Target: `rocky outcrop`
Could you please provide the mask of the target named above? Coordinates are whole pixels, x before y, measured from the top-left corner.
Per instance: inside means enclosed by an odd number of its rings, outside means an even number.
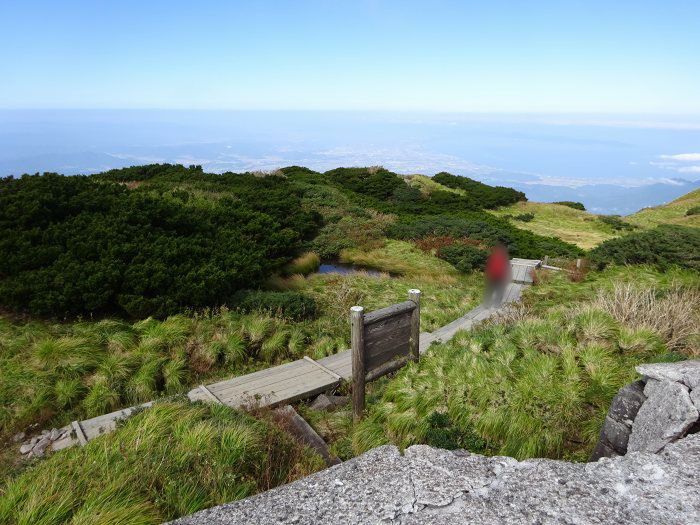
[[[56,445],[66,440],[70,439],[71,429],[70,425],[59,429],[42,430],[41,433],[28,438],[24,432],[15,435],[12,440],[17,443],[21,443],[19,447],[19,453],[26,459],[42,457],[49,451],[58,450]]]
[[[354,459],[298,481],[240,501],[212,508],[175,521],[178,525],[269,524],[357,524],[380,523],[421,524],[622,523],[647,523],[684,524],[700,522],[700,486],[697,482],[697,474],[700,470],[700,434],[695,434],[665,446],[663,453],[638,452],[610,459],[606,457],[595,463],[578,464],[542,459],[519,461],[504,457],[486,457],[462,451],[447,451],[424,446],[412,446],[403,455],[393,446],[380,447]]]
[[[649,379],[644,390],[647,399],[641,407],[634,421],[628,444],[627,451],[642,451],[657,452],[661,450],[668,444],[685,435],[698,419],[700,414],[692,402],[689,393],[689,389],[683,384],[667,380],[661,381]]]
[[[697,431],[700,424],[700,361],[692,360],[674,363],[662,363],[639,365],[636,369],[642,376],[641,380],[623,387],[614,398],[600,434],[599,440],[590,459],[594,462],[602,457],[613,457],[635,451],[660,452],[667,445],[690,433]]]

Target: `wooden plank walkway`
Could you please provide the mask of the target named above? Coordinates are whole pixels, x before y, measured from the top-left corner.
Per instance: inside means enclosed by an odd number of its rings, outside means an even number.
[[[194,388],[187,393],[189,399],[220,403],[236,408],[270,407],[297,401],[337,387],[344,381],[352,380],[351,353],[349,349],[316,361],[308,357],[249,374]],[[90,440],[115,429],[117,422],[130,416],[133,412],[151,406],[150,402],[134,407],[130,407],[83,421],[73,422],[73,432],[65,438],[53,444],[53,449],[57,450],[78,443],[80,437]],[[424,354],[433,342],[447,342],[460,330],[469,330],[477,323],[497,314],[501,307],[490,309],[480,305],[461,317],[430,333],[420,333],[419,352]],[[511,264],[512,281],[504,293],[504,304],[518,301],[525,286],[532,283],[531,271],[542,264],[536,260],[512,259]]]

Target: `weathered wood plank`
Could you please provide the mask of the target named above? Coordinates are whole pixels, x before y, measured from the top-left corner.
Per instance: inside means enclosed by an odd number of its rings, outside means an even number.
[[[410,330],[412,315],[412,311],[407,311],[393,317],[384,319],[370,325],[365,325],[364,341],[366,345],[376,343],[378,340],[380,343],[383,338],[388,337],[397,332]]]
[[[292,371],[284,371],[277,374],[264,377],[254,382],[239,384],[226,385],[222,387],[211,385],[208,387],[212,392],[216,396],[223,401],[227,398],[248,392],[252,392],[271,391],[280,389],[291,383],[298,383],[303,384],[308,381],[313,381],[313,377],[317,375],[322,375],[327,378],[332,379],[329,375],[313,365],[303,360],[304,368],[298,368]]]
[[[218,404],[221,404],[221,400],[215,395],[204,385],[200,385],[199,389],[200,388],[208,400]]]
[[[383,364],[397,356],[409,355],[411,350],[410,343],[410,332],[406,329],[403,333],[397,334],[394,338],[389,338],[385,341],[366,349],[365,360],[365,364],[366,372]]]
[[[411,314],[410,340],[409,345],[409,352],[415,361],[419,361],[420,351],[420,305],[421,291],[417,289],[409,289],[409,300],[413,302],[416,306]]]
[[[351,341],[352,363],[352,394],[353,416],[354,421],[359,421],[363,415],[365,403],[365,347],[364,343],[365,327],[365,319],[364,308],[355,305],[351,310]]]
[[[317,361],[313,360],[312,358],[308,356],[304,356],[303,358],[320,369],[324,371],[337,380],[342,379],[340,375],[334,372],[321,364]]]
[[[286,371],[290,372],[295,369],[304,367],[307,364],[302,360],[297,360],[292,362],[286,363],[244,375],[224,380],[208,385],[208,388],[218,388],[233,384],[238,385],[256,381],[269,376],[277,375],[282,371]]]
[[[387,318],[407,312],[412,311],[416,306],[413,301],[404,301],[404,302],[396,304],[365,314],[364,318],[365,325],[369,325],[383,320]]]
[[[324,391],[339,385],[341,381],[332,377],[325,372],[314,367],[310,366],[310,372],[301,378],[289,378],[271,385],[249,390],[229,392],[225,395],[216,396],[225,404],[236,408],[251,407],[262,407],[273,406],[285,402],[292,402]]]
[[[373,381],[383,376],[398,370],[413,360],[412,355],[409,354],[400,356],[393,360],[389,361],[378,367],[371,370],[367,373],[366,380],[368,382]]]
[[[208,385],[209,390],[213,392],[218,397],[230,391],[250,389],[255,389],[262,385],[270,385],[285,379],[303,376],[315,367],[309,364],[306,360],[301,359],[289,364],[293,364],[293,367],[284,365],[273,367],[269,369],[267,374],[261,375],[254,378],[242,377],[238,377]]]
[[[316,451],[325,461],[328,466],[340,463],[339,459],[331,454],[329,449],[326,443],[315,431],[294,409],[291,405],[286,405],[275,410],[275,414],[279,416],[281,425],[301,442]]]
[[[237,408],[274,407],[286,403],[291,403],[308,398],[336,387],[340,384],[340,380],[334,380],[329,376],[320,372],[312,381],[308,381],[303,384],[295,383],[287,384],[282,388],[272,391],[263,393],[259,393],[258,397],[252,397],[244,394],[235,396],[225,400],[225,404]]]

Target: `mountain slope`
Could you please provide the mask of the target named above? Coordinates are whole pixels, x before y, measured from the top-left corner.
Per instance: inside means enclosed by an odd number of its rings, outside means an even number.
[[[626,218],[629,222],[645,228],[650,228],[662,224],[676,224],[688,226],[700,227],[700,213],[688,216],[686,213],[690,208],[700,206],[700,188],[666,204],[650,208],[645,208],[631,215]]]
[[[515,220],[512,221],[514,225],[540,235],[553,236],[565,241],[575,244],[584,249],[590,249],[604,241],[620,235],[609,226],[598,220],[598,215],[557,204],[534,202],[520,202],[491,211],[496,215],[502,217],[507,215],[516,216],[524,214],[533,214],[534,218],[528,222]]]

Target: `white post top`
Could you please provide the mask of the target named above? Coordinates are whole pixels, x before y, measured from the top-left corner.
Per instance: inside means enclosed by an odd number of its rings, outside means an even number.
[[[361,306],[352,306],[351,309],[352,312],[363,312],[364,310],[365,309]]]
[[[419,294],[422,292],[418,289],[409,289],[409,293],[414,294]]]

